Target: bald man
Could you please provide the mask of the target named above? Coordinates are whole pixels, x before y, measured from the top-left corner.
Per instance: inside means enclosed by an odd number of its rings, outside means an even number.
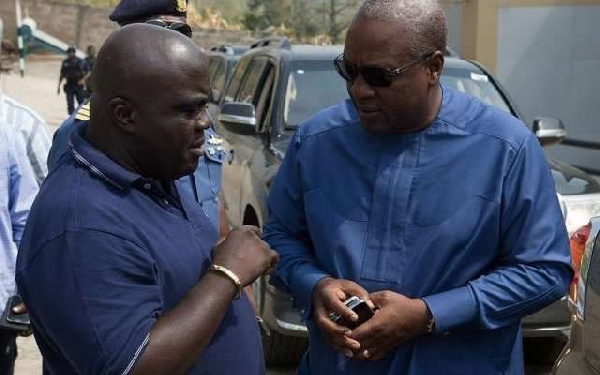
[[[282,258],[274,279],[293,294],[304,309],[310,336],[310,347],[302,363],[300,374],[354,374],[455,375],[524,374],[520,319],[565,296],[572,276],[566,228],[556,196],[553,178],[537,138],[518,119],[473,97],[440,86],[447,32],[443,8],[436,0],[366,0],[348,29],[344,51],[334,62],[352,98],[322,112],[298,129],[269,193],[269,219],[264,237]],[[369,320],[358,322],[358,315],[344,305],[344,300],[353,296],[369,301],[379,310]],[[337,324],[329,318],[333,311],[355,324]]]
[[[89,125],[79,125],[73,133],[70,150],[44,184],[32,210],[17,261],[17,284],[30,313],[33,330],[44,359],[44,374],[264,374],[260,337],[252,308],[242,289],[275,264],[278,256],[258,237],[256,228],[244,227],[233,231],[217,246],[218,232],[197,204],[185,194],[180,194],[177,179],[193,171],[204,151],[204,132],[210,124],[206,109],[209,97],[208,58],[192,41],[179,33],[155,26],[139,24],[124,27],[111,35],[98,55],[93,77],[105,77],[94,83],[95,93],[91,103],[94,114]]]
[[[214,226],[219,229],[221,235],[226,235],[229,229],[223,202],[220,200],[222,165],[226,158],[226,153],[222,145],[222,140],[216,133],[212,126],[206,130],[205,147],[208,152],[201,158],[195,171],[181,178],[181,193],[190,195],[202,208]],[[140,23],[147,23],[177,31],[190,38],[192,37],[192,27],[186,23],[187,13],[187,0],[121,0],[109,17],[111,21],[117,22],[121,26]],[[89,123],[91,115],[90,106],[87,102],[64,122],[54,134],[50,151],[46,149],[48,172],[52,171],[60,161],[63,155],[68,152],[70,138],[74,128],[80,123]],[[97,81],[101,82],[105,77],[98,77]]]

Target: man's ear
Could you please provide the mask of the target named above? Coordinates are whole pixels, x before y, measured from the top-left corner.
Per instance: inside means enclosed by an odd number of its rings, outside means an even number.
[[[444,61],[444,54],[440,51],[436,51],[433,55],[429,60],[429,64],[427,65],[428,71],[429,85],[438,85],[441,76],[443,71]]]
[[[108,102],[109,112],[112,123],[118,127],[123,131],[127,133],[134,133],[136,130],[135,120],[136,112],[134,105],[126,99],[119,97],[115,97]]]

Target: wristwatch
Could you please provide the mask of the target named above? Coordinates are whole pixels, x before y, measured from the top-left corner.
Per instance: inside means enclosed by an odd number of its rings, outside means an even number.
[[[425,305],[427,309],[428,319],[426,327],[426,335],[430,336],[435,334],[435,318],[432,313],[428,305],[425,302]]]

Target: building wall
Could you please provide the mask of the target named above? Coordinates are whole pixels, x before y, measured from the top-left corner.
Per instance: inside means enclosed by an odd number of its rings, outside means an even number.
[[[519,107],[529,125],[536,116],[554,117],[563,120],[569,133],[569,138],[600,143],[600,96],[594,92],[600,85],[600,36],[597,26],[600,22],[600,0],[447,0],[445,6],[451,22],[459,23],[461,54],[464,58],[478,60],[495,73]],[[551,147],[547,150],[551,155],[569,163],[592,170],[600,170],[600,151],[571,146],[560,145]],[[462,17],[451,17],[453,13],[462,13]],[[450,42],[452,43],[452,27],[458,27],[450,25]],[[447,10],[451,6],[455,8],[451,11]]]

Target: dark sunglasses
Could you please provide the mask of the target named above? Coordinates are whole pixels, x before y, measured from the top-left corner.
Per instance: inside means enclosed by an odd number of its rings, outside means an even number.
[[[420,58],[402,67],[395,69],[373,66],[359,66],[350,62],[345,59],[343,54],[339,55],[333,62],[337,72],[343,79],[352,84],[360,74],[366,82],[368,84],[373,87],[387,87],[391,86],[394,77],[400,75],[413,66],[426,60],[433,56],[435,52],[423,54]]]
[[[145,22],[146,23],[152,25],[166,28],[175,31],[179,32],[189,38],[191,38],[193,33],[192,29],[190,25],[184,22],[174,21],[176,22],[169,22],[159,19],[152,19]]]

